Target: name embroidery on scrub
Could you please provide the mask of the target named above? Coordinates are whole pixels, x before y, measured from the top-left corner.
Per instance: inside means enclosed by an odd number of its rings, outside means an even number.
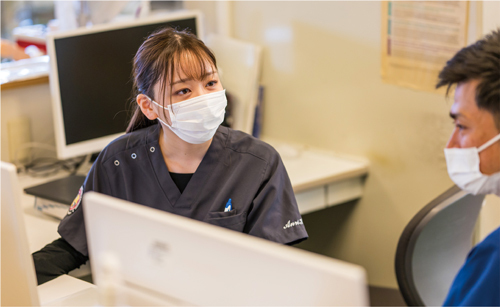
[[[302,218],[294,222],[288,221],[283,228],[284,229],[290,228],[298,225],[303,225],[303,221]]]

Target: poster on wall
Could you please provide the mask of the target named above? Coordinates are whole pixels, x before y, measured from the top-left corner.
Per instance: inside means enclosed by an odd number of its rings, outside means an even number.
[[[430,92],[438,92],[435,88],[439,72],[450,58],[458,51],[466,46],[467,40],[468,16],[469,5],[468,1],[383,1],[382,5],[382,62],[381,73],[383,82]]]

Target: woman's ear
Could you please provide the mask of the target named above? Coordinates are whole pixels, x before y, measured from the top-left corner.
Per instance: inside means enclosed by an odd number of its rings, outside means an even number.
[[[153,107],[153,103],[151,101],[147,96],[143,94],[139,94],[136,98],[136,100],[142,112],[149,120],[153,120],[157,118],[158,114],[154,111]]]

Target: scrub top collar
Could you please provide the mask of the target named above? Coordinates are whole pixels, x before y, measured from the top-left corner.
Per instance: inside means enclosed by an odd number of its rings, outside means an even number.
[[[200,164],[190,180],[183,193],[181,194],[171,177],[168,169],[163,157],[159,143],[159,137],[161,126],[159,123],[147,136],[147,149],[150,153],[148,156],[156,176],[158,183],[169,202],[172,207],[190,209],[194,204],[202,202],[199,198],[208,182],[213,182],[216,178],[211,178],[215,168],[224,160],[224,145],[227,138],[227,133],[222,133],[221,130],[224,127],[219,127],[213,138],[212,142],[207,151]]]

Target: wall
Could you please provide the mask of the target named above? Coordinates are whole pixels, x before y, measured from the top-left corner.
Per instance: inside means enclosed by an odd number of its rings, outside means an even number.
[[[231,2],[231,28],[228,32],[237,38],[265,46],[263,82],[266,88],[265,101],[264,134],[292,142],[306,144],[335,151],[367,157],[372,163],[363,200],[304,216],[311,238],[299,247],[363,265],[368,271],[370,284],[391,287],[397,286],[393,269],[394,255],[399,236],[406,224],[420,208],[452,184],[448,177],[442,149],[453,126],[447,114],[453,99],[446,100],[443,95],[419,92],[381,83],[380,78],[380,2]],[[500,26],[500,1],[471,2],[469,33],[469,43],[474,42],[477,37]],[[499,225],[499,197],[488,196],[479,225],[479,238],[483,237]]]
[[[371,162],[370,174],[366,179],[365,194],[360,201],[304,216],[305,223],[312,238],[301,247],[362,265],[367,269],[370,285],[397,287],[394,271],[394,256],[398,239],[404,227],[414,214],[428,202],[453,184],[447,175],[443,149],[453,126],[448,114],[452,99],[447,102],[443,95],[421,92],[382,83],[380,73],[381,2],[232,2],[233,37],[265,46],[262,83],[265,87],[265,107],[263,133],[275,138],[368,158]]]
[[[29,118],[30,123],[31,141],[53,146],[55,151],[55,140],[52,116],[52,108],[50,91],[48,82],[43,84],[32,85],[9,89],[1,91],[1,116],[0,120],[1,140],[1,153],[0,157],[2,161],[11,161],[8,145],[8,134],[7,123],[11,120],[20,117],[25,117]],[[54,152],[46,152],[44,149],[44,152],[38,153],[44,156],[54,156]]]
[[[447,113],[453,99],[446,100],[441,94],[425,93],[382,83],[380,77],[380,2],[264,2],[230,2],[232,28],[228,31],[236,38],[260,44],[264,47],[263,80],[265,86],[264,135],[367,158],[371,161],[370,175],[366,179],[365,194],[361,200],[309,214],[303,217],[311,238],[299,247],[362,265],[367,269],[370,284],[397,288],[393,267],[397,241],[405,225],[419,209],[452,184],[448,178],[442,149],[453,127]],[[52,115],[48,84],[1,91],[1,160],[8,160],[6,122],[10,119],[24,114],[30,118],[33,140],[54,145]],[[216,3],[212,2],[189,2],[185,7],[201,9],[205,15],[205,34],[217,31]]]
[[[198,10],[202,12],[204,18],[202,21],[202,25],[204,32],[204,37],[208,34],[217,32],[217,20],[216,16],[217,12],[217,7],[216,3],[209,1],[184,1],[183,4],[184,8],[190,10]]]
[[[500,225],[500,198],[493,195],[488,195],[481,211],[479,226],[479,239],[482,239],[495,229]],[[486,34],[495,29],[500,29],[500,1],[485,1],[482,5],[481,11],[484,12],[479,18],[481,26],[482,34]]]

